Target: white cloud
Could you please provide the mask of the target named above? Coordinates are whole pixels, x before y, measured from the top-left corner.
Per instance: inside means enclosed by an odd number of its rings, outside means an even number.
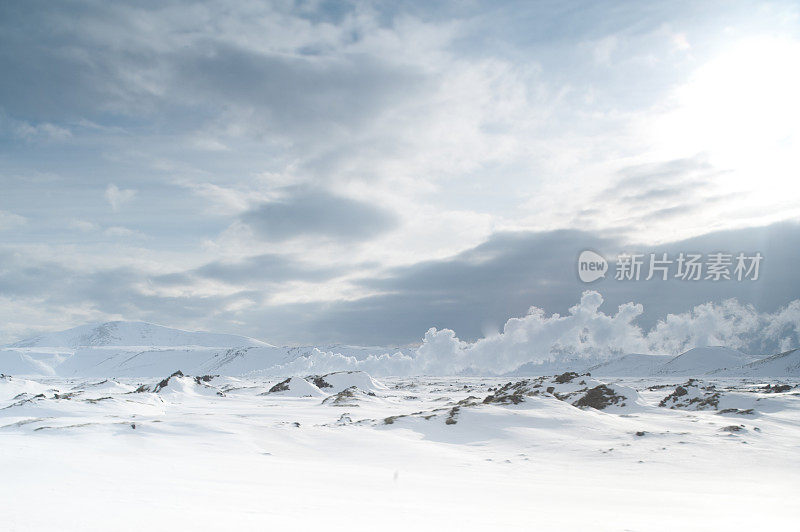
[[[62,141],[73,137],[72,132],[67,128],[48,122],[33,123],[28,121],[15,119],[9,116],[0,107],[0,132],[6,132],[14,138],[29,142],[38,141]]]
[[[98,225],[92,222],[86,220],[74,219],[69,222],[69,226],[72,228],[82,232],[90,232],[95,231],[99,229]]]
[[[138,231],[135,231],[125,227],[119,226],[111,226],[104,230],[103,235],[110,237],[132,238],[134,237],[139,238],[143,238],[146,236],[144,234]]]
[[[672,36],[672,43],[675,48],[680,51],[687,51],[691,49],[691,46],[685,33],[677,33]]]
[[[10,230],[21,226],[27,223],[27,219],[24,217],[14,213],[8,211],[0,210],[0,231]]]
[[[35,125],[25,122],[20,122],[16,124],[15,132],[17,136],[25,140],[45,139],[46,140],[65,140],[72,137],[72,132],[68,129],[49,123],[44,123]]]
[[[120,206],[132,200],[136,196],[137,191],[133,189],[120,189],[114,184],[109,184],[105,192],[105,197],[108,202],[114,211],[119,210]]]
[[[615,35],[611,35],[593,43],[592,47],[593,55],[595,62],[599,64],[606,65],[610,65],[612,55],[618,47],[618,37]]]
[[[800,299],[773,313],[759,313],[750,305],[743,305],[734,300],[700,305],[685,313],[671,314],[647,333],[634,323],[643,311],[642,305],[630,302],[619,306],[615,314],[606,314],[598,309],[604,300],[597,291],[585,291],[578,304],[570,308],[567,315],[553,314],[549,316],[540,308],[532,307],[525,317],[508,319],[501,333],[490,335],[472,343],[460,341],[453,330],[431,328],[425,334],[422,345],[411,356],[398,352],[360,360],[332,352],[315,351],[311,355],[274,368],[276,372],[301,374],[348,369],[360,369],[381,375],[417,374],[448,375],[470,372],[481,374],[500,374],[514,370],[525,363],[580,359],[600,361],[631,353],[678,354],[695,347],[722,345],[752,354],[764,354],[797,347],[800,343]]]

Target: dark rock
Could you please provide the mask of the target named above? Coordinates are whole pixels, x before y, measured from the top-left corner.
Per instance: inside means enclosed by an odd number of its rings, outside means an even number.
[[[457,423],[457,422],[456,418],[460,410],[460,406],[455,406],[457,407],[454,407],[449,411],[448,416],[445,421],[446,426],[447,425],[452,425]]]
[[[603,384],[601,384],[587,391],[585,395],[572,404],[579,407],[590,407],[599,410],[601,410],[611,405],[622,403],[620,406],[624,406],[624,402],[626,397],[616,394],[614,390]]]
[[[575,378],[579,376],[579,374],[575,372],[566,372],[559,375],[554,378],[553,381],[558,384],[562,384],[570,382]]]
[[[314,385],[321,389],[326,388],[330,388],[334,387],[329,383],[325,381],[323,376],[313,376],[309,377]]]
[[[289,383],[291,379],[292,378],[288,378],[283,381],[275,385],[269,389],[268,393],[274,393],[284,391],[288,391],[289,389]]]
[[[732,425],[721,428],[720,431],[729,432],[740,432],[744,430],[744,426],[742,425]]]
[[[754,415],[754,409],[749,409],[743,410],[735,408],[727,408],[717,412],[718,415],[732,414],[739,415]]]
[[[352,407],[358,407],[356,395],[358,388],[354,386],[341,391],[337,394],[328,397],[323,400],[321,404],[327,404],[335,406]]]
[[[499,404],[518,404],[524,401],[524,397],[526,393],[529,393],[529,381],[523,380],[516,383],[512,383],[510,382],[496,389],[494,394],[488,395],[483,401],[484,404],[498,403]]]
[[[788,385],[777,385],[773,386],[769,384],[762,388],[762,390],[767,393],[781,393],[786,392],[792,389],[792,386]]]
[[[179,370],[169,376],[158,383],[153,390],[154,393],[158,393],[162,389],[169,385],[169,380],[174,377],[181,377],[185,375]]]

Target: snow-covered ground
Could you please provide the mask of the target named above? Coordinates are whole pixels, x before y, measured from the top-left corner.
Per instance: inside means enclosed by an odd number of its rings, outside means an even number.
[[[796,527],[800,470],[800,350],[758,357],[723,347],[694,348],[680,355],[631,354],[604,361],[572,359],[528,363],[504,376],[413,376],[430,361],[430,349],[341,346],[279,347],[245,337],[180,331],[143,323],[111,322],[38,337],[0,348],[0,493],[2,530],[263,530],[269,528],[343,530],[751,530]],[[398,367],[407,373],[401,377],[386,377]],[[367,364],[375,374],[351,370]],[[467,362],[463,349],[452,354]]]
[[[797,521],[796,501],[800,493],[800,389],[795,381],[753,380],[628,379],[612,382],[575,374],[529,379],[411,377],[375,379],[363,373],[342,373],[304,378],[256,378],[168,375],[161,379],[0,378],[0,457],[3,530],[266,530],[537,530],[725,530],[793,529]]]

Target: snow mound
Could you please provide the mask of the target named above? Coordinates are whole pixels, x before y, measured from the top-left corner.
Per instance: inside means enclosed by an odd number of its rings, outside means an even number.
[[[705,384],[694,379],[689,379],[687,382],[677,386],[673,392],[662,399],[658,406],[674,409],[695,410],[715,410],[719,408],[719,404],[722,394],[713,384]]]
[[[519,404],[526,401],[530,397],[542,396],[555,398],[580,408],[588,407],[598,410],[606,410],[630,409],[635,406],[642,406],[644,403],[638,392],[632,388],[615,384],[608,384],[592,378],[587,374],[583,375],[573,372],[567,372],[557,376],[522,380],[515,383],[510,382],[496,389],[483,400],[483,404]]]
[[[365,400],[373,399],[376,395],[373,391],[365,391],[355,386],[352,386],[341,391],[333,395],[326,397],[322,402],[322,404],[339,407],[360,407],[359,403]]]
[[[35,381],[18,378],[2,374],[0,377],[0,401],[6,401],[14,399],[18,396],[23,397],[30,397],[42,394],[50,389],[48,386]]]
[[[96,382],[90,382],[74,386],[70,391],[70,393],[74,393],[81,392],[84,396],[91,395],[96,395],[103,396],[111,394],[121,394],[133,392],[136,388],[128,384],[124,384],[114,379],[109,379]]]
[[[786,407],[782,402],[771,398],[769,394],[779,394],[792,390],[792,385],[775,385],[771,384],[754,387],[750,386],[747,390],[740,387],[723,386],[718,383],[709,383],[694,379],[690,379],[684,383],[676,387],[673,392],[666,396],[659,402],[659,406],[679,410],[702,411],[716,410],[719,415],[746,416],[755,416],[765,413],[774,413],[782,410]]]
[[[289,397],[316,397],[327,395],[316,386],[305,379],[300,377],[291,377],[280,382],[273,386],[266,392],[261,395],[277,395]]]
[[[143,322],[115,321],[99,324],[81,326],[59,332],[45,334],[7,346],[12,348],[49,347],[73,348],[86,347],[133,346],[186,346],[225,347],[268,346],[265,342],[241,336],[203,332],[190,332]]]
[[[719,346],[712,347],[694,348],[678,356],[661,366],[657,373],[663,375],[680,375],[684,376],[701,375],[713,372],[736,368],[759,359],[736,350]]]
[[[199,376],[193,377],[184,375],[181,371],[176,371],[168,377],[156,384],[152,391],[161,395],[192,395],[215,396],[224,396],[225,394],[217,388],[208,384],[212,377],[210,376]],[[142,387],[137,391],[145,391]]]
[[[384,385],[376,381],[368,374],[362,371],[343,371],[330,373],[320,376],[310,376],[305,379],[314,384],[319,389],[327,393],[336,394],[353,387],[365,391],[375,391],[387,389]]]

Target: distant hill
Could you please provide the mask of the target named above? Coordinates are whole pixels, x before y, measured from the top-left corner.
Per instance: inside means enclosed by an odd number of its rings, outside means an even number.
[[[684,353],[675,357],[658,368],[656,373],[662,375],[670,375],[687,376],[702,375],[710,372],[724,370],[732,370],[755,361],[760,357],[748,355],[736,350],[720,346],[713,346],[690,349]]]
[[[666,363],[675,358],[671,355],[633,354],[629,354],[588,368],[588,371],[594,376],[635,377],[648,376],[652,375],[662,367]]]
[[[337,344],[317,346],[275,346],[256,339],[236,335],[185,331],[143,322],[114,321],[100,324],[86,325],[59,332],[45,334],[0,348],[0,373],[16,375],[40,375],[74,377],[151,377],[168,375],[178,370],[191,375],[220,374],[233,376],[274,371],[334,371],[352,369],[356,360],[365,360],[371,355],[401,352],[412,360],[416,350],[411,347],[400,348],[370,347]],[[571,371],[607,377],[702,377],[800,377],[800,350],[796,349],[771,356],[752,356],[730,348],[716,346],[691,349],[677,356],[658,354],[630,354],[610,360],[588,359],[574,359],[525,364],[506,375],[553,375]],[[372,363],[377,374],[382,374],[379,358]],[[341,354],[349,358],[332,357],[323,353]],[[323,367],[314,366],[313,359],[323,362]],[[391,366],[387,366],[384,374],[390,374]],[[414,372],[412,363],[408,371]]]
[[[224,347],[261,347],[271,345],[261,341],[241,336],[203,332],[190,332],[143,322],[114,321],[104,323],[81,326],[59,332],[45,334],[12,344],[5,347],[43,347],[66,348],[128,346],[159,346],[168,347],[183,346]]]
[[[795,349],[791,350],[757,360],[732,370],[728,369],[714,372],[714,376],[759,377],[795,377],[800,376],[800,349]]]
[[[570,371],[582,373],[589,372],[594,376],[611,377],[651,377],[666,376],[689,377],[800,377],[800,348],[771,356],[753,356],[723,346],[713,346],[691,349],[677,356],[662,354],[630,354],[605,361],[575,359],[555,362],[527,363],[506,375],[550,375]]]
[[[114,321],[105,323],[81,326],[64,331],[45,334],[0,348],[0,373],[15,375],[37,375],[75,377],[162,377],[178,370],[190,375],[221,374],[233,376],[268,370],[323,351],[336,353],[362,360],[372,354],[378,355],[399,350],[375,346],[369,347],[345,345],[305,346],[275,346],[249,337],[205,332],[192,332],[141,322]]]

